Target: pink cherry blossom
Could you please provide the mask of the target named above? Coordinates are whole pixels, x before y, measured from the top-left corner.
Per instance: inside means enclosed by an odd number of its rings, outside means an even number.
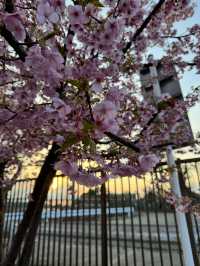
[[[48,21],[52,23],[57,23],[59,20],[59,16],[57,12],[56,11],[53,6],[52,7],[48,1],[41,1],[37,8],[37,19],[38,23],[43,25],[46,21]]]
[[[44,80],[45,81],[52,86],[56,86],[62,80],[63,76],[62,69],[63,71],[63,59],[57,51],[50,49],[46,49],[42,50],[39,46],[35,46],[30,49],[26,58],[25,65],[29,71],[31,71],[34,76],[38,79]]]
[[[86,19],[85,22],[88,23],[91,19],[92,16],[96,16],[97,12],[97,8],[92,4],[90,3],[88,4],[87,4],[84,11],[85,19]]]
[[[98,135],[98,131],[103,132],[101,133],[108,131],[108,132],[117,133],[119,129],[118,123],[117,122],[115,118],[117,113],[116,106],[110,101],[104,100],[104,101],[98,104],[94,107],[94,114],[93,116],[96,124],[97,130],[97,137]],[[101,137],[101,134],[100,135]]]
[[[77,174],[72,177],[72,180],[77,182],[78,184],[90,187],[96,186],[100,185],[105,182],[107,178],[102,178],[102,179],[97,177],[93,174],[84,172],[78,172]]]
[[[71,107],[70,106],[65,104],[65,102],[60,99],[61,98],[55,97],[53,99],[53,105],[55,109],[59,114],[60,118],[65,118],[67,114],[68,115],[71,111]]]
[[[103,101],[95,106],[94,109],[94,119],[96,119],[103,118],[101,119],[107,118],[111,118],[115,117],[117,112],[116,107],[113,103],[113,102],[106,100]]]
[[[11,32],[18,41],[24,41],[26,37],[26,32],[24,27],[22,23],[22,21],[18,13],[14,13],[10,14],[6,13],[8,14],[5,14],[3,20],[7,29]]]
[[[127,165],[120,165],[119,167],[115,167],[112,171],[113,175],[118,175],[123,177],[124,176],[138,176],[138,172],[136,167],[135,166]]]
[[[154,154],[150,154],[146,155],[143,155],[139,156],[139,161],[141,169],[145,172],[147,172],[153,170],[153,169],[160,160],[159,157]]]
[[[180,212],[187,212],[189,211],[191,207],[192,201],[189,197],[185,196],[187,197],[181,197],[177,202],[176,210]]]
[[[64,175],[71,177],[77,174],[78,172],[78,167],[75,163],[68,160],[69,161],[64,162],[66,161],[60,161],[55,164],[55,168],[56,170],[60,170]]]
[[[191,136],[188,129],[181,125],[180,119],[184,122],[183,117],[187,110],[199,101],[199,89],[193,90],[184,102],[171,99],[165,95],[161,97],[160,101],[152,105],[141,98],[141,84],[135,79],[146,61],[148,52],[150,47],[159,47],[166,55],[160,62],[164,69],[162,75],[171,73],[170,66],[175,64],[179,76],[190,68],[200,72],[199,56],[200,52],[200,27],[196,24],[186,30],[185,36],[178,36],[178,32],[175,28],[177,23],[183,21],[192,16],[194,10],[192,2],[183,0],[177,1],[99,0],[103,7],[98,6],[98,1],[70,1],[71,5],[66,0],[39,0],[35,1],[21,0],[12,1],[14,6],[14,13],[7,13],[3,4],[0,16],[1,21],[0,40],[0,80],[0,159],[8,162],[5,166],[15,165],[15,158],[27,157],[44,150],[50,153],[54,159],[49,163],[44,159],[44,165],[47,170],[44,179],[49,179],[49,172],[54,166],[65,175],[69,175],[70,179],[83,185],[92,186],[100,185],[109,178],[114,178],[133,175],[140,177],[154,168],[161,158],[162,149],[155,149],[155,145],[161,145],[170,139],[174,145],[180,145]],[[81,168],[84,161],[91,161],[98,165],[98,171],[102,174],[102,178],[95,174],[96,169],[89,165],[87,171]],[[190,206],[171,196],[170,201],[183,210],[191,210]],[[167,178],[161,177],[159,182],[165,182]],[[141,28],[145,20],[146,27]],[[152,16],[152,10],[157,14]],[[5,8],[12,12],[11,8]]]
[[[97,73],[95,76],[95,80],[92,85],[92,90],[97,93],[100,92],[101,92],[102,88],[102,84],[105,78],[105,75],[102,73]]]
[[[106,96],[106,100],[113,102],[117,109],[118,108],[120,107],[120,103],[123,102],[124,96],[125,98],[125,93],[121,90],[117,89],[119,88],[113,87],[115,88],[111,88],[108,92]]]
[[[176,205],[176,203],[177,199],[175,195],[169,192],[166,192],[165,195],[166,201],[170,204],[174,206]]]
[[[71,4],[68,8],[69,20],[70,24],[75,25],[81,25],[85,23],[86,22],[86,18],[83,12],[82,6],[78,5],[72,6]]]
[[[65,7],[65,0],[51,0],[50,2],[55,9],[59,11],[64,11]]]

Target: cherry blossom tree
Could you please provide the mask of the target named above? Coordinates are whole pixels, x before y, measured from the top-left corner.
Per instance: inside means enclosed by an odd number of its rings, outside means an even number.
[[[139,85],[135,78],[146,61],[149,48],[154,46],[162,47],[165,52],[162,62],[167,72],[174,64],[180,73],[192,68],[200,72],[200,25],[193,25],[183,36],[177,35],[174,23],[185,20],[193,14],[196,1],[180,0],[161,0],[157,1],[137,0],[79,0],[75,1],[53,0],[1,0],[0,5],[0,91],[1,97],[0,108],[0,159],[5,169],[24,156],[29,156],[43,149],[48,151],[36,181],[30,200],[7,255],[3,262],[3,266],[14,265],[23,243],[22,253],[17,265],[28,265],[30,254],[43,206],[53,178],[58,170],[80,184],[88,186],[100,185],[110,178],[122,176],[140,176],[153,169],[162,157],[163,140],[170,138],[172,144],[181,144],[188,137],[185,131],[176,130],[183,115],[199,98],[198,89],[193,90],[183,103],[165,95],[159,99],[157,104],[153,106],[141,98]],[[190,52],[193,60],[187,62],[185,57]],[[82,162],[94,162],[89,164],[84,167]]]

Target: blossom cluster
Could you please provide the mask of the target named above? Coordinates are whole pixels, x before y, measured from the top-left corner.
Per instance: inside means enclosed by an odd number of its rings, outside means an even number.
[[[0,15],[0,75],[1,79],[0,88],[1,101],[0,106],[0,158],[8,159],[20,155],[30,155],[42,149],[47,149],[55,142],[60,148],[61,154],[59,160],[54,162],[55,168],[80,184],[91,186],[100,185],[108,179],[120,176],[143,175],[154,168],[160,162],[162,149],[155,149],[155,145],[162,145],[169,137],[175,145],[180,145],[188,137],[179,122],[186,110],[197,98],[192,97],[185,103],[177,101],[168,97],[163,97],[158,105],[153,105],[141,98],[139,85],[134,75],[139,73],[146,59],[146,55],[150,46],[159,45],[165,48],[167,54],[162,62],[167,72],[169,62],[177,65],[180,71],[184,71],[188,66],[185,61],[184,56],[189,46],[194,56],[194,64],[198,72],[200,67],[199,60],[199,45],[192,45],[192,41],[197,44],[200,38],[199,25],[193,26],[189,31],[189,37],[182,37],[176,38],[175,23],[190,16],[193,11],[193,5],[187,1],[168,1],[162,5],[151,3],[147,1],[129,0],[113,1],[109,0],[85,1],[76,1],[73,5],[63,0],[44,0],[32,1],[22,0],[15,3],[13,8],[9,9],[3,6]],[[92,168],[88,163],[87,170],[80,163],[91,161],[97,166]],[[171,36],[174,41],[168,42],[167,36]],[[179,45],[180,39],[184,45]]]

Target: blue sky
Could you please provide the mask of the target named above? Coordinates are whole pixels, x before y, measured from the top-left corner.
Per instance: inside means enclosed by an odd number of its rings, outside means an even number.
[[[196,74],[195,71],[187,71],[183,76],[183,77],[180,81],[184,96],[185,95],[190,91],[191,86],[198,87],[196,86],[200,86],[200,74]],[[180,23],[178,23],[177,27],[180,32],[184,30],[183,29],[188,27],[194,24],[200,23],[200,1],[198,0],[196,1],[197,5],[195,9],[195,13],[193,17],[189,18],[187,21]],[[190,110],[189,115],[190,120],[192,128],[194,132],[200,131],[200,103],[197,104],[197,105]]]
[[[183,77],[180,81],[183,93],[185,95],[189,92],[191,87],[193,86],[195,87],[200,86],[200,74],[196,74],[195,72],[197,71],[187,71],[183,76]],[[196,5],[194,16],[188,19],[185,22],[177,23],[177,28],[179,32],[184,32],[184,29],[195,24],[200,23],[200,1],[198,0],[196,1],[197,7]],[[190,110],[189,115],[190,120],[192,128],[194,132],[200,131],[200,103],[197,104],[197,105]]]

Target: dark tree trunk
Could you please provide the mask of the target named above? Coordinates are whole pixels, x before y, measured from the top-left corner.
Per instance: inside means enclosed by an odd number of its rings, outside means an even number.
[[[13,238],[11,246],[4,261],[2,265],[5,266],[14,266],[17,258],[21,250],[24,239],[26,238],[26,243],[33,231],[36,232],[44,203],[46,199],[49,187],[54,177],[56,172],[54,168],[55,163],[58,159],[60,154],[60,148],[57,144],[53,144],[45,160],[38,177],[36,180],[32,195],[25,212],[22,220],[19,225],[16,233]],[[34,229],[32,228],[34,225]],[[28,252],[29,253],[32,251]]]
[[[18,266],[28,266],[30,261],[31,254],[34,244],[34,240],[36,235],[42,212],[44,204],[48,194],[49,188],[52,182],[52,180],[55,175],[55,169],[54,171],[53,169],[54,173],[53,172],[48,176],[44,185],[43,190],[38,201],[38,204],[36,209],[35,209],[29,229],[27,232],[24,242],[23,250],[18,261]]]
[[[4,253],[3,239],[4,237],[3,227],[4,223],[4,193],[2,188],[0,188],[0,266],[3,259]]]
[[[4,210],[5,206],[4,207],[5,203],[4,190],[1,186],[0,189],[0,266],[3,259],[4,253],[3,239],[4,235],[3,237],[4,231],[3,233],[4,219],[4,214],[5,208]],[[2,162],[1,164],[0,162],[0,184],[2,180],[3,183],[3,179],[4,171],[6,163]]]

